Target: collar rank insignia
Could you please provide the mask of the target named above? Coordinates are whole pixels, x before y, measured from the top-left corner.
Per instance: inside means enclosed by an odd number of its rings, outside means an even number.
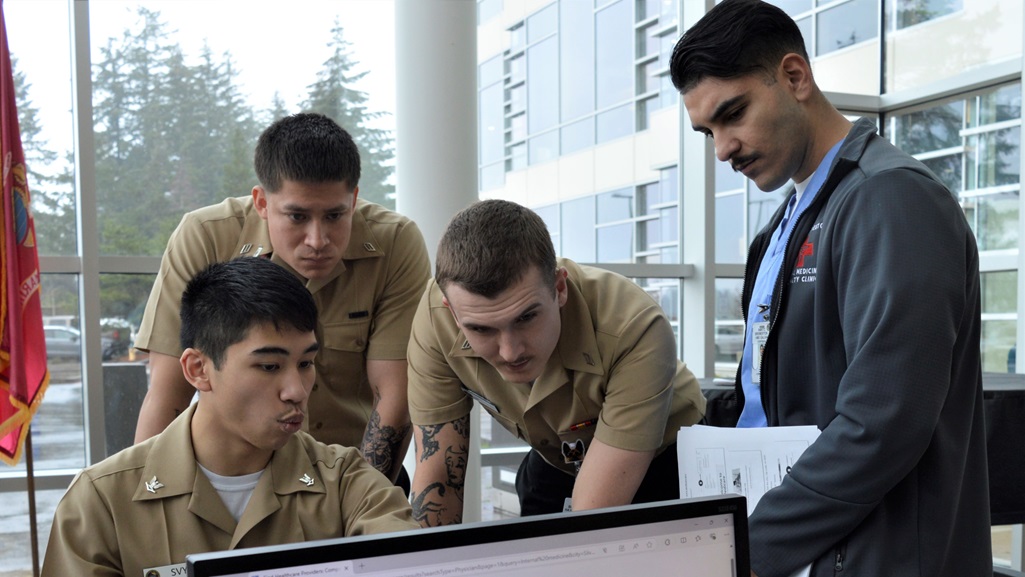
[[[157,493],[155,492],[165,486],[158,480],[156,476],[153,476],[151,480],[145,483],[145,487],[148,492],[153,493]]]
[[[304,474],[299,480],[303,483],[308,487],[314,485],[314,479],[307,474]]]

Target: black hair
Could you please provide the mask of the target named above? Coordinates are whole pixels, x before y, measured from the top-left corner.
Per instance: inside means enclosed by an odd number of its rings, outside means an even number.
[[[361,169],[359,151],[351,135],[328,117],[315,113],[300,113],[279,119],[269,126],[259,137],[254,157],[254,166],[257,177],[266,191],[272,193],[280,190],[285,180],[308,183],[345,182],[351,189],[358,186]]]
[[[297,277],[267,259],[256,257],[242,257],[230,261],[211,264],[189,281],[182,295],[180,316],[181,320],[180,341],[182,348],[195,348],[211,358],[215,367],[219,369],[227,348],[245,339],[249,329],[255,325],[269,323],[280,331],[284,327],[292,327],[301,332],[315,331],[317,319],[317,309],[311,294]]]
[[[777,65],[787,53],[795,53],[809,61],[803,37],[796,23],[780,8],[759,0],[725,0],[713,8],[681,36],[674,48],[670,62],[671,79],[677,90],[686,93],[707,77],[726,79],[761,73],[773,79]]]

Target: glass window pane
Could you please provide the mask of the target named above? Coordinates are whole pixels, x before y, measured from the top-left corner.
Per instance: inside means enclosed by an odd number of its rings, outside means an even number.
[[[555,204],[533,209],[541,218],[545,223],[550,235],[555,236],[560,234],[559,209],[560,208],[558,204]]]
[[[500,15],[503,9],[503,0],[480,0],[478,4],[477,17],[477,23],[480,24],[484,23],[497,16]]]
[[[527,19],[527,37],[528,43],[533,43],[557,31],[558,17],[557,4],[552,4],[536,13]]]
[[[922,161],[952,192],[959,193],[963,189],[962,174],[962,155],[958,154],[926,159]]]
[[[679,231],[678,208],[674,205],[673,207],[665,208],[659,210],[660,235],[660,242],[678,242]],[[669,263],[679,262],[676,258],[668,260],[663,261]]]
[[[7,0],[3,5],[8,42],[14,75],[14,86],[19,124],[39,255],[73,255],[77,253],[77,212],[75,206],[72,154],[74,149],[71,82],[69,22],[68,3]]]
[[[660,197],[659,202],[664,203],[674,202],[678,201],[679,190],[678,189],[678,166],[673,166],[668,168],[660,170],[659,193]]]
[[[715,200],[715,260],[719,263],[744,263],[746,258],[746,248],[743,222],[744,194],[732,194],[725,196],[718,196]]]
[[[895,120],[894,141],[897,147],[912,155],[962,146],[962,139],[960,133],[963,125],[964,109],[964,100],[958,100],[931,108],[897,116]]]
[[[1009,320],[983,320],[982,325],[981,347],[982,357],[982,372],[1014,372],[1016,358],[1016,322]]]
[[[793,18],[812,9],[812,0],[770,0],[770,3],[780,8]]]
[[[961,202],[965,207],[967,216],[977,239],[979,251],[989,250],[1012,249],[1017,247],[1019,235],[1018,219],[1019,209],[1019,194],[1015,193],[994,194],[971,198]]]
[[[897,14],[898,28],[904,28],[950,14],[963,8],[963,0],[918,0],[914,2],[897,2]]]
[[[494,84],[480,91],[479,96],[479,138],[480,164],[489,164],[499,160],[505,156],[505,143],[503,105],[503,88],[501,84]]]
[[[510,142],[516,142],[524,140],[527,135],[527,118],[526,114],[519,114],[508,119],[510,131]]]
[[[48,366],[50,373],[50,385],[32,423],[33,445],[36,470],[85,467],[85,450],[82,365],[83,340],[79,319],[79,288],[77,275],[65,274],[41,274],[40,300],[44,321]],[[97,338],[97,330],[92,330],[85,338]],[[24,460],[14,469],[24,470]]]
[[[1021,116],[1021,84],[1015,84],[981,95],[975,99],[968,100],[970,111],[968,115],[968,127],[982,126],[1007,120],[1018,120]]]
[[[533,165],[557,159],[559,152],[559,131],[555,130],[532,138],[528,142],[528,156],[529,164]]]
[[[514,83],[524,80],[526,76],[525,57],[523,54],[506,61],[507,74],[509,75],[509,81]]]
[[[878,37],[878,0],[851,0],[851,1],[820,12],[817,17],[818,29],[817,55],[820,56],[851,45]]]
[[[562,218],[561,235],[563,240],[561,256],[572,259],[577,262],[595,262],[595,216],[594,197],[591,196],[565,202],[562,207]]]
[[[527,112],[529,133],[534,134],[557,125],[559,121],[558,108],[559,98],[558,91],[559,87],[558,48],[557,38],[552,37],[528,49],[528,74],[527,89],[528,103]]]
[[[724,192],[734,190],[743,190],[746,180],[742,173],[733,170],[732,165],[728,162],[716,161],[714,165],[715,171],[715,192]]]
[[[595,139],[594,121],[593,117],[589,117],[582,120],[566,126],[561,129],[561,136],[562,154],[565,155],[594,145]]]
[[[967,139],[967,149],[966,160],[969,179],[967,190],[1013,184],[1018,184],[1020,175],[1020,127],[1015,127],[973,136]]]
[[[662,0],[660,12],[660,26],[665,27],[674,24],[678,21],[679,0]]]
[[[742,279],[715,279],[716,296],[715,309],[715,333],[714,337],[715,355],[715,376],[722,378],[733,378],[742,354],[744,326],[741,311],[741,301]]]
[[[483,166],[480,171],[480,175],[479,190],[488,190],[504,186],[505,182],[505,162],[499,162],[491,165]]]
[[[768,224],[772,216],[782,203],[787,186],[785,186],[773,192],[765,193],[757,189],[752,184],[750,188],[748,205],[748,237],[745,241],[745,245],[749,245],[759,231]]]
[[[634,196],[632,188],[625,188],[597,195],[597,224],[601,224],[606,223],[629,219],[633,218]]]
[[[525,143],[521,143],[511,147],[510,158],[510,165],[509,170],[521,170],[527,166],[527,147]]]
[[[634,132],[634,106],[631,102],[630,104],[616,108],[602,113],[597,116],[597,143],[602,143],[629,135]]]
[[[1015,313],[1017,309],[1017,271],[1001,271],[999,272],[985,272],[981,274],[982,314],[1001,313]]]
[[[624,223],[623,224],[597,228],[598,245],[598,262],[617,263],[631,262],[633,254],[633,237],[634,223]]]
[[[594,111],[595,95],[594,33],[593,8],[586,2],[564,2],[559,2],[560,14],[560,70],[559,79],[561,91],[561,121],[569,121]]]
[[[526,45],[526,26],[522,22],[509,30],[510,45],[510,49],[514,51],[523,47]]]
[[[596,61],[601,63],[597,70],[597,105],[599,109],[619,103],[630,98],[632,94],[632,82],[634,62],[632,46],[633,30],[631,4],[626,0],[620,0],[598,12],[595,17],[596,35]]]
[[[501,56],[496,56],[486,61],[479,66],[479,75],[478,77],[479,87],[485,87],[501,80],[503,76],[503,61]]]
[[[302,10],[280,10],[278,4],[251,2],[244,11],[233,1],[204,2],[204,18],[197,18],[194,4],[170,0],[114,0],[90,3],[90,27],[100,249],[102,254],[160,256],[168,237],[185,212],[233,196],[248,195],[256,181],[251,162],[255,141],[269,120],[303,110],[323,113],[342,123],[360,147],[363,172],[360,184],[361,197],[394,207],[393,111],[385,98],[394,95],[394,83],[385,72],[394,66],[393,9],[343,10],[337,2],[307,3]],[[224,21],[241,30],[302,30],[284,42],[241,42],[233,35],[224,33]],[[268,74],[268,62],[288,62]]]
[[[510,111],[515,113],[525,111],[526,103],[526,87],[523,83],[508,89],[508,96]]]

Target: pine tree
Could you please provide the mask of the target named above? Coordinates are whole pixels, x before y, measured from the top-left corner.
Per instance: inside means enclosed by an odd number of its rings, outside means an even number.
[[[390,131],[369,126],[370,122],[386,113],[372,111],[367,107],[368,97],[366,93],[355,88],[355,84],[369,72],[355,72],[358,63],[353,59],[350,42],[345,39],[343,28],[336,18],[328,45],[332,53],[324,63],[316,81],[308,87],[308,97],[303,106],[304,111],[317,112],[332,118],[352,135],[360,150],[361,162],[360,197],[394,209],[394,185],[389,182],[394,169],[391,163],[394,157],[393,140]]]
[[[58,163],[59,154],[48,147],[41,135],[42,127],[38,117],[39,111],[33,104],[29,95],[31,86],[27,81],[23,72],[18,70],[16,58],[12,57],[12,66],[21,140],[24,152],[39,254],[44,255],[70,255],[76,252],[76,228],[71,154],[66,155],[62,163]]]

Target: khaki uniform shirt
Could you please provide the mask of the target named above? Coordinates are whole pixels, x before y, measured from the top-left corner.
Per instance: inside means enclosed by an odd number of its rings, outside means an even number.
[[[447,423],[468,415],[475,398],[496,421],[536,450],[551,464],[575,475],[575,461],[582,460],[579,440],[585,453],[593,437],[615,448],[638,451],[661,450],[675,442],[679,427],[696,423],[703,416],[705,401],[696,378],[677,357],[675,337],[662,309],[641,287],[621,276],[560,258],[559,265],[568,268],[568,300],[561,310],[561,335],[551,358],[533,385],[507,382],[489,363],[474,352],[443,302],[441,289],[431,280],[417,310],[409,347],[409,400],[412,423],[420,426]]]
[[[189,554],[419,528],[401,491],[367,463],[354,448],[322,444],[300,431],[272,456],[240,520],[236,522],[204,473],[198,468],[192,447],[191,424],[194,405],[160,434],[80,472],[57,507],[42,569],[42,576],[69,577],[121,575],[142,577],[145,569],[183,563]],[[153,478],[161,484],[151,492],[146,486],[154,487]]]
[[[359,200],[353,218],[351,239],[342,259],[328,278],[307,282],[319,311],[316,335],[321,347],[316,358],[316,380],[309,403],[309,432],[319,441],[359,447],[374,403],[365,370],[367,359],[405,360],[410,327],[419,297],[430,275],[430,264],[422,235],[412,220],[379,206]],[[179,343],[181,295],[188,280],[211,263],[226,261],[239,256],[271,255],[273,261],[291,271],[273,252],[266,223],[255,210],[251,197],[238,197],[188,213],[171,236],[149,298],[135,347],[179,357],[182,351]]]

